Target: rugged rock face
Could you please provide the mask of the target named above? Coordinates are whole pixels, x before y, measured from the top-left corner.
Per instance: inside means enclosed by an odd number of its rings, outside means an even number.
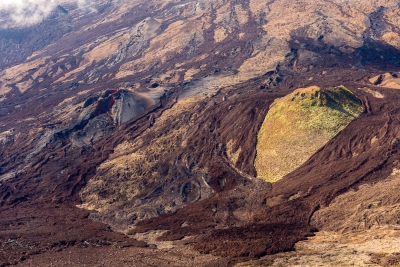
[[[382,201],[385,188],[397,187],[398,138],[398,109],[399,91],[394,89],[400,62],[398,1],[295,1],[231,1],[223,0],[201,1],[98,1],[81,7],[72,1],[60,1],[58,7],[40,24],[0,29],[0,219],[1,264],[22,262],[27,257],[41,261],[33,254],[52,253],[59,249],[78,253],[79,247],[87,247],[88,253],[111,250],[115,247],[130,246],[129,251],[143,251],[143,267],[156,248],[160,252],[157,264],[161,266],[181,256],[202,259],[192,262],[194,266],[209,265],[222,266],[294,249],[294,244],[320,230],[345,233],[361,229],[367,231],[379,226],[396,227],[398,198],[394,195]],[[273,184],[256,178],[257,136],[272,103],[299,88],[337,88],[344,84],[361,102],[364,111],[336,135],[350,121],[340,122],[314,151],[303,154],[302,165],[285,171],[287,175]],[[335,105],[342,102],[323,89],[320,94],[334,99]],[[378,190],[380,194],[366,198],[371,188]],[[354,117],[359,114],[358,106],[348,112]],[[5,26],[2,12],[0,25]],[[123,264],[133,265],[134,259]]]

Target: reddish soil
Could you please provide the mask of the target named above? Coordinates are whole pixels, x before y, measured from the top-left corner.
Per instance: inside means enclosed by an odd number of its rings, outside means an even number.
[[[329,142],[303,165],[280,181],[271,185],[241,178],[214,158],[213,163],[219,166],[212,169],[215,177],[230,177],[224,189],[212,198],[201,202],[192,204],[172,215],[163,216],[140,222],[134,232],[143,232],[151,229],[170,230],[159,240],[173,240],[192,235],[200,235],[204,237],[193,244],[194,248],[202,252],[229,257],[258,257],[264,255],[293,249],[294,243],[305,238],[315,230],[309,224],[309,220],[316,210],[327,205],[338,195],[350,189],[356,189],[362,183],[372,183],[384,179],[392,172],[393,163],[400,159],[396,139],[399,135],[398,128],[400,115],[396,104],[400,97],[400,91],[378,88],[372,88],[382,93],[390,102],[384,99],[379,99],[358,89],[361,83],[346,83],[363,102],[365,107],[365,112]],[[245,207],[252,212],[245,222],[236,220],[240,207]],[[372,146],[370,141],[374,136],[379,138],[379,146]],[[228,217],[223,219],[219,216],[219,212]],[[180,227],[184,223],[189,226]],[[334,81],[324,81],[330,84]],[[293,200],[292,196],[299,196]],[[252,151],[249,146],[247,151]],[[221,227],[221,221],[225,226]]]
[[[400,91],[378,88],[372,88],[386,96],[382,100],[356,88],[361,86],[363,73],[354,72],[351,78],[360,77],[359,82],[330,80],[312,81],[320,86],[345,83],[364,102],[365,112],[312,157],[308,162],[282,180],[273,185],[243,176],[238,170],[251,176],[255,174],[253,164],[255,153],[256,133],[273,99],[286,94],[293,80],[288,78],[281,86],[281,91],[277,93],[260,90],[260,81],[255,80],[242,87],[220,94],[216,99],[227,96],[228,102],[203,110],[203,121],[214,121],[215,131],[203,132],[192,146],[202,166],[207,167],[212,175],[211,184],[216,192],[214,197],[197,203],[193,203],[171,215],[165,215],[141,222],[132,233],[158,229],[169,230],[160,240],[179,240],[186,236],[200,236],[198,240],[193,242],[191,247],[201,252],[233,259],[228,265],[245,259],[293,249],[294,243],[307,237],[315,230],[309,224],[310,216],[320,207],[326,206],[337,195],[363,183],[373,183],[392,171],[392,162],[399,160],[397,143],[392,141],[398,136],[399,113],[396,104],[400,97]],[[90,248],[97,246],[141,246],[146,244],[113,232],[108,227],[88,219],[88,212],[77,209],[72,205],[80,203],[78,192],[94,172],[96,165],[103,161],[116,145],[126,139],[134,138],[151,125],[151,117],[146,115],[124,126],[89,149],[73,149],[61,139],[51,144],[54,148],[43,151],[36,164],[13,181],[4,182],[1,188],[1,224],[2,264],[18,262],[38,253],[53,253],[66,249],[75,253],[73,248],[88,247],[84,252],[97,254],[99,250]],[[235,169],[224,160],[223,150],[216,149],[217,142],[235,137],[244,149]],[[54,175],[60,168],[49,163],[48,150],[54,156],[50,162],[64,163],[66,175],[55,182]],[[159,108],[151,113],[155,118],[172,103],[167,98]],[[372,149],[368,140],[375,136],[379,137],[380,147]],[[241,103],[240,108],[231,113],[221,112],[234,103]],[[290,197],[299,193],[300,197],[294,200],[288,201]],[[239,92],[240,98],[228,96]],[[348,73],[337,72],[338,77]],[[308,82],[295,87],[311,84]],[[359,156],[351,157],[356,152]]]
[[[327,205],[337,196],[364,183],[373,183],[387,177],[392,171],[394,163],[400,160],[400,111],[398,107],[400,91],[376,87],[369,85],[366,78],[389,71],[398,71],[400,54],[394,47],[368,40],[365,45],[348,55],[328,44],[317,46],[313,41],[295,37],[303,43],[294,45],[281,67],[258,78],[237,86],[221,89],[215,97],[201,101],[194,112],[198,114],[198,132],[181,151],[176,151],[161,161],[157,171],[165,174],[154,184],[150,184],[143,194],[156,191],[164,183],[185,181],[189,176],[182,166],[170,166],[184,156],[201,168],[207,169],[210,176],[210,185],[215,193],[211,198],[190,204],[174,213],[139,222],[130,234],[141,233],[151,230],[167,230],[159,241],[184,241],[186,237],[193,237],[183,250],[177,249],[161,252],[144,243],[112,231],[109,227],[90,218],[104,219],[74,206],[81,203],[79,192],[95,174],[97,168],[123,141],[135,139],[152,126],[155,120],[174,104],[183,85],[180,81],[161,98],[161,103],[129,122],[115,128],[113,132],[91,146],[76,147],[72,145],[68,131],[59,132],[40,150],[32,154],[38,140],[20,139],[4,146],[5,150],[0,152],[0,173],[4,174],[23,165],[27,161],[31,162],[13,178],[0,182],[0,267],[19,263],[23,266],[44,266],[54,264],[59,266],[84,265],[94,266],[111,265],[131,266],[139,260],[138,266],[162,266],[169,262],[176,262],[188,256],[201,258],[200,253],[209,255],[207,266],[229,266],[248,259],[293,249],[296,242],[304,239],[318,230],[310,226],[310,219],[314,212]],[[362,100],[365,112],[310,158],[306,163],[277,183],[272,184],[255,179],[254,161],[256,152],[257,133],[270,105],[275,98],[283,96],[297,88],[315,85],[322,87],[336,86],[342,84],[349,88]],[[54,127],[58,118],[39,117],[65,99],[76,95],[78,91],[93,90],[93,94],[136,80],[143,82],[150,73],[142,73],[125,80],[109,81],[97,85],[79,84],[79,77],[72,83],[41,92],[38,85],[22,94],[14,87],[7,95],[7,99],[0,107],[0,133],[15,126],[25,137],[32,127],[16,123],[28,117],[38,118],[36,122],[40,127]],[[239,42],[228,39],[219,44],[228,53],[236,46],[244,46],[241,55],[222,58],[218,54],[204,60],[208,70],[198,74],[198,79],[222,70],[218,67],[239,66],[252,52],[251,40],[260,30],[249,23],[247,37]],[[82,40],[94,40],[113,29],[130,26],[150,15],[144,12],[139,16],[126,16],[115,24],[110,23],[101,28],[81,34]],[[228,162],[225,147],[229,140],[236,140],[241,151],[235,164]],[[301,49],[319,53],[319,59],[311,68],[308,62],[298,62],[298,55]],[[73,35],[68,35],[60,47],[54,47],[59,53],[70,50],[77,41]],[[108,112],[115,100],[112,95],[99,106],[98,113]],[[359,89],[366,86],[386,96],[381,99]],[[166,69],[183,60],[177,57],[162,67]],[[151,143],[152,139],[164,133],[162,129],[143,141]],[[72,65],[76,67],[83,58],[70,56]],[[119,63],[112,69],[98,70],[98,76],[118,69]],[[211,48],[206,43],[196,52],[200,55]],[[190,114],[183,114],[173,127],[178,127]],[[213,29],[209,29],[204,38],[213,40]],[[371,140],[378,137],[379,146],[371,146]],[[50,80],[39,85],[45,87],[51,84]],[[17,62],[19,59],[9,58],[6,62]],[[96,69],[94,63],[86,72]],[[107,252],[111,257],[99,258]],[[83,103],[87,96],[78,96]],[[154,257],[159,253],[163,254],[159,260]],[[194,267],[203,263],[194,261]]]

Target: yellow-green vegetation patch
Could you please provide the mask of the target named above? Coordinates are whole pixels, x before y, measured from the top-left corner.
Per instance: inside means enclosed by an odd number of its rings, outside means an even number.
[[[344,86],[322,89],[316,86],[298,89],[292,93],[282,98],[276,99],[272,105],[263,123],[258,135],[257,152],[255,164],[259,179],[275,182],[304,163],[307,159],[345,127],[362,112],[362,103],[353,93]]]

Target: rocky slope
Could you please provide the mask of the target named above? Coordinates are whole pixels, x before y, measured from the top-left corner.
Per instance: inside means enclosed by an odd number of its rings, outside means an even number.
[[[67,267],[66,252],[79,256],[81,248],[93,255],[125,247],[133,254],[140,251],[140,267],[160,251],[154,264],[163,265],[167,262],[179,262],[179,257],[193,257],[193,266],[209,265],[222,266],[260,257],[258,264],[270,265],[270,255],[294,249],[297,242],[320,230],[335,234],[349,234],[357,230],[367,231],[379,227],[397,227],[397,177],[399,126],[397,103],[400,93],[395,85],[400,66],[399,7],[397,1],[326,1],[253,0],[233,1],[220,0],[204,1],[106,1],[98,0],[81,7],[74,1],[62,1],[41,23],[7,27],[1,12],[0,48],[0,219],[1,264],[50,264],[54,254]],[[344,84],[361,102],[364,111],[336,135],[332,134],[325,138],[320,147],[304,156],[301,166],[286,171],[287,175],[273,184],[256,178],[259,171],[255,169],[257,137],[272,103],[299,88],[311,87],[334,88]],[[76,260],[76,264],[101,265],[101,258],[92,261]],[[392,257],[395,250],[382,257],[375,257],[375,261]],[[126,259],[125,265],[132,265],[135,259]],[[390,197],[382,198],[389,187]]]

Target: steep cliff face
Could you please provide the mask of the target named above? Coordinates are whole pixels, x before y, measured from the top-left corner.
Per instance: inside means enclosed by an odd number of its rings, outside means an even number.
[[[0,211],[0,219],[1,264],[20,262],[29,247],[33,254],[51,252],[53,248],[68,249],[86,246],[92,254],[95,246],[130,246],[133,253],[145,244],[169,249],[160,251],[159,265],[171,260],[171,255],[182,255],[189,260],[201,258],[204,264],[231,265],[239,261],[293,249],[296,242],[312,234],[315,230],[340,231],[372,228],[378,222],[387,225],[396,225],[397,197],[382,203],[377,195],[370,207],[366,205],[363,193],[372,187],[383,192],[388,187],[396,185],[398,124],[396,102],[400,96],[397,87],[400,61],[398,1],[335,1],[244,0],[180,1],[158,0],[152,1],[76,1],[60,1],[37,23],[11,24],[4,10],[0,15]],[[355,197],[351,203],[367,208],[343,210],[346,199]],[[347,216],[353,214],[350,222],[328,223]],[[278,170],[272,176],[264,171],[272,166]],[[256,175],[276,181],[272,183],[258,179]],[[155,251],[140,249],[146,257]],[[384,213],[394,206],[393,215]],[[201,266],[201,262],[193,260],[193,266]],[[301,150],[289,150],[299,145]],[[201,257],[195,251],[207,253]]]

